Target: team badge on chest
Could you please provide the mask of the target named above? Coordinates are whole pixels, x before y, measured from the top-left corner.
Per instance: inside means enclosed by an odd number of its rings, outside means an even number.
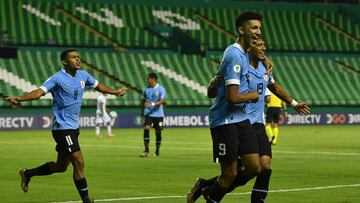
[[[269,79],[269,77],[266,73],[263,77],[265,81],[268,81]]]
[[[82,81],[80,81],[80,84],[82,88],[85,88],[85,83],[82,79]]]

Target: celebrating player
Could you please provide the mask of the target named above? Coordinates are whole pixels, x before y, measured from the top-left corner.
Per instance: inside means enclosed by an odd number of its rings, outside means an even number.
[[[94,77],[84,70],[80,70],[81,60],[78,51],[73,49],[62,51],[60,58],[64,68],[56,73],[47,80],[37,89],[22,96],[12,96],[5,99],[14,104],[24,101],[29,101],[38,99],[42,96],[49,92],[53,95],[53,111],[54,115],[52,125],[52,134],[56,144],[57,158],[56,162],[48,162],[40,166],[31,169],[21,168],[19,172],[21,179],[21,187],[24,192],[29,192],[28,184],[33,176],[40,176],[49,175],[54,173],[65,172],[70,162],[73,166],[73,180],[83,202],[88,203],[93,202],[88,195],[88,189],[87,182],[84,175],[84,161],[78,140],[79,132],[79,118],[82,100],[85,88],[91,88],[106,93],[121,96],[125,95],[126,89],[124,88],[118,90],[112,89],[103,84],[98,82]]]

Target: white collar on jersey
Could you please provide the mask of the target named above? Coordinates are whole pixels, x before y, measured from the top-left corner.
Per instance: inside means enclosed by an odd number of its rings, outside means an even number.
[[[157,83],[155,87],[152,88],[155,89],[157,88],[159,84]]]
[[[241,49],[239,50],[245,54],[245,52],[243,48],[242,49],[241,45],[235,42],[233,45],[234,46],[239,49]]]
[[[76,74],[74,77],[66,72],[64,68],[61,70],[67,75],[72,78],[75,78]]]

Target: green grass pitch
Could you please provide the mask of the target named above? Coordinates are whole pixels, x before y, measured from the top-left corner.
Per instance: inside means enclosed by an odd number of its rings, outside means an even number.
[[[106,137],[96,138],[93,130],[81,130],[80,141],[85,160],[85,172],[91,196],[98,202],[163,203],[184,203],[186,195],[197,177],[211,177],[219,173],[218,165],[212,163],[211,139],[207,128],[178,128],[163,130],[163,143],[160,157],[151,157],[146,159],[138,158],[143,149],[142,129],[114,129],[115,137],[110,139]],[[272,176],[270,186],[271,191],[268,196],[267,203],[360,203],[360,126],[320,126],[304,127],[297,127],[281,127],[278,145],[273,146]],[[64,173],[43,177],[35,177],[30,181],[29,193],[25,194],[20,188],[18,169],[22,167],[34,167],[56,158],[55,147],[50,131],[0,131],[0,202],[9,203],[28,203],[78,201],[79,198],[72,179],[72,166]],[[245,186],[237,189],[223,199],[223,203],[242,202],[249,202],[250,196],[247,192],[251,191],[253,180]],[[151,152],[153,155],[155,143],[154,131],[151,130]],[[106,129],[101,129],[104,136]],[[201,199],[197,202],[205,202]]]

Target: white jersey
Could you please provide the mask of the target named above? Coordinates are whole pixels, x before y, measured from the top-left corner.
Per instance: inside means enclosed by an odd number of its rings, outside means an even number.
[[[103,94],[99,96],[97,100],[96,120],[96,123],[107,123],[111,121],[111,119],[106,110],[106,103],[107,101],[106,96],[104,96]]]
[[[99,114],[104,115],[102,114],[106,113],[106,104],[107,100],[105,96],[102,93],[97,99],[97,108],[96,113]]]

